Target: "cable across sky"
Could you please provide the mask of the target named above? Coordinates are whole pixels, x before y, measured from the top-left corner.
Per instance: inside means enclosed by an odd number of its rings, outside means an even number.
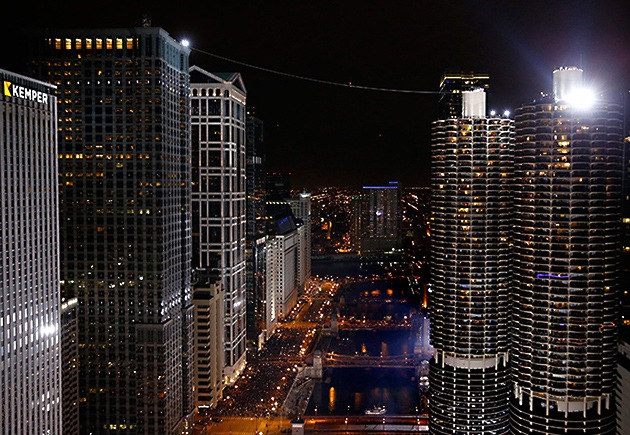
[[[374,91],[398,93],[419,94],[440,94],[436,91],[416,90],[388,88],[354,85],[350,83],[345,83],[330,81],[304,76],[283,72],[247,63],[208,52],[194,47],[189,47],[194,51],[226,61],[254,69],[270,73],[300,80],[313,82],[328,85],[356,89]]]

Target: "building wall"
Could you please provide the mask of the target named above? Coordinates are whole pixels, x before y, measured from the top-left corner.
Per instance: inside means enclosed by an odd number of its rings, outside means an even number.
[[[311,206],[311,193],[301,193],[295,198],[287,199],[291,207],[292,211],[296,218],[303,222],[303,228],[300,234],[298,245],[299,252],[298,259],[299,263],[298,268],[298,286],[302,289],[307,279],[310,278],[312,269],[312,229]]]
[[[402,221],[399,186],[397,182],[391,182],[385,186],[363,186],[360,211],[361,215],[361,254],[380,253],[402,248]]]
[[[621,108],[601,101],[585,110],[550,97],[522,106],[516,113],[514,264],[514,288],[512,300],[512,374],[514,382],[511,411],[512,432],[517,433],[552,434],[576,431],[594,434],[614,433],[613,397],[615,386],[619,305],[620,204],[621,192],[622,125]]]
[[[266,266],[265,268],[266,272],[265,303],[264,330],[267,338],[271,336],[275,330],[281,311],[281,307],[278,301],[277,293],[281,292],[283,279],[281,268],[283,264],[281,254],[283,251],[283,242],[282,238],[276,237],[268,237],[266,244]]]
[[[433,123],[432,139],[431,256],[431,343],[435,352],[429,370],[431,389],[430,433],[437,434],[468,433],[503,434],[509,430],[508,403],[508,303],[510,255],[511,193],[508,181],[512,178],[514,121],[505,118],[461,117],[440,120]]]
[[[247,198],[246,203],[247,207],[246,256],[247,330],[247,338],[254,342],[259,341],[263,328],[261,321],[261,314],[264,310],[264,242],[259,241],[265,236],[265,189],[264,166],[265,157],[264,152],[264,125],[261,119],[257,118],[252,110],[248,110],[246,121],[246,146]]]
[[[267,243],[267,290],[268,334],[273,333],[274,324],[279,319],[285,316],[296,305],[299,291],[298,276],[297,271],[299,259],[298,243],[299,239],[298,231],[295,230],[287,234],[281,235],[270,236]]]
[[[630,415],[627,411],[630,407],[630,344],[625,341],[620,341],[619,350],[617,372],[616,403],[617,434],[620,435],[630,433]]]
[[[62,353],[62,393],[63,435],[76,435],[80,434],[79,419],[79,369],[78,346],[78,323],[77,319],[78,303],[78,298],[73,298],[67,301],[62,300],[60,313],[61,317],[61,331],[62,337],[61,341]]]
[[[213,74],[193,65],[191,72],[193,166],[193,199],[194,233],[193,263],[195,268],[219,273],[225,292],[225,357],[224,380],[227,386],[233,383],[245,367],[246,355],[246,261],[245,257],[246,237],[246,195],[245,116],[246,92],[239,73]]]
[[[161,28],[43,30],[32,35],[33,74],[43,80],[56,84],[59,98],[59,158],[61,269],[61,291],[67,298],[78,297],[80,424],[82,433],[105,433],[122,430],[148,434],[168,434],[179,430],[192,413],[192,349],[190,162],[188,50]]]
[[[60,321],[58,199],[57,170],[57,103],[53,87],[41,82],[0,69],[3,91],[0,97],[0,287],[0,433],[4,435],[23,434],[62,433],[62,372],[61,349],[63,336]]]
[[[195,285],[193,300],[194,308],[195,339],[194,344],[195,372],[195,403],[198,409],[209,408],[215,408],[218,402],[223,396],[224,339],[224,302],[225,292],[218,277],[201,276]]]
[[[469,71],[445,71],[442,77],[439,88],[439,106],[442,119],[459,118],[462,113],[462,92],[477,88],[481,88],[487,91],[489,88],[489,81],[490,79],[489,74]]]

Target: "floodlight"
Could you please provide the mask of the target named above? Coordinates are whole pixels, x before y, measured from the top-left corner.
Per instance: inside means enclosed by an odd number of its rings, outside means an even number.
[[[590,108],[593,104],[595,100],[595,93],[591,89],[585,88],[576,89],[568,95],[565,100],[568,105],[576,109],[584,110]]]

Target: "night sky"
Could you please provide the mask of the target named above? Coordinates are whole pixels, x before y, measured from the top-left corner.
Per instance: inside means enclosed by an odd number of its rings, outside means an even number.
[[[414,0],[260,1],[225,0],[200,2],[130,1],[95,2],[93,8],[88,1],[16,2],[3,6],[0,30],[0,68],[22,73],[20,31],[28,27],[134,27],[144,15],[150,16],[153,27],[162,27],[175,39],[189,39],[193,48],[191,63],[213,72],[240,71],[248,91],[248,104],[265,123],[268,171],[291,172],[293,187],[310,189],[330,185],[354,187],[397,180],[405,186],[427,186],[430,180],[430,123],[437,118],[437,93],[386,92],[345,87],[316,81],[413,91],[436,92],[445,68],[490,73],[488,109],[511,110],[550,89],[553,68],[566,65],[582,65],[586,80],[607,93],[624,94],[630,89],[630,4],[627,0],[441,1]],[[208,53],[240,62],[225,61]]]

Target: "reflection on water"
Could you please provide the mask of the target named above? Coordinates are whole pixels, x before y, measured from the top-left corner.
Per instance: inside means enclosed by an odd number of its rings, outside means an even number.
[[[375,406],[385,405],[387,409],[387,415],[414,415],[416,408],[420,406],[417,385],[414,379],[414,370],[397,368],[329,368],[324,370],[324,379],[315,386],[306,412],[307,416],[316,414],[315,408],[318,415],[344,415],[363,414],[365,409]]]
[[[405,279],[395,279],[375,280],[353,283],[342,288],[337,302],[341,319],[345,320],[346,324],[340,324],[338,335],[331,339],[323,353],[329,352],[335,355],[377,357],[394,357],[412,354],[418,338],[411,327],[390,327],[405,323],[420,306],[420,302],[412,293]],[[306,415],[363,415],[366,409],[384,405],[387,410],[386,415],[416,415],[422,408],[415,368],[404,367],[334,367],[324,365],[323,379],[316,383],[306,410]],[[348,323],[352,325],[352,329],[346,329]]]
[[[330,387],[329,392],[329,403],[328,408],[331,412],[332,411],[335,409],[336,405],[336,400],[335,389],[334,387]]]

